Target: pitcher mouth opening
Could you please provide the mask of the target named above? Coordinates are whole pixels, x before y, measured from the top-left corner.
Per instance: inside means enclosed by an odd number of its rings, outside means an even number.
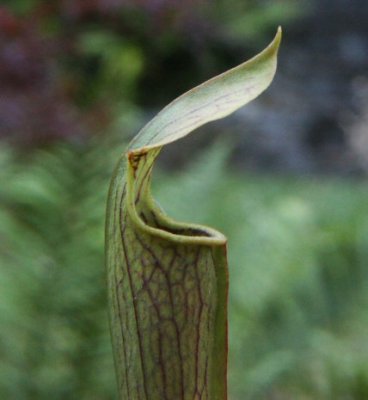
[[[184,223],[173,220],[168,216],[158,207],[153,204],[153,199],[150,200],[150,211],[136,213],[137,218],[133,218],[137,222],[139,221],[140,227],[148,231],[152,234],[159,236],[162,236],[168,239],[184,242],[193,243],[211,244],[213,245],[226,243],[226,237],[218,231],[212,228],[206,226]]]
[[[176,221],[168,216],[161,208],[154,199],[149,189],[153,165],[153,160],[147,164],[147,151],[144,149],[136,153],[129,153],[128,158],[128,164],[127,195],[128,199],[127,208],[128,212],[136,226],[140,229],[151,235],[171,241],[180,242],[184,244],[195,244],[215,246],[226,244],[227,240],[223,234],[212,228],[205,226],[180,222]],[[141,178],[137,183],[138,169],[142,167],[141,172]],[[160,149],[156,149],[152,157],[153,159],[157,157]],[[139,164],[142,159],[142,165]]]

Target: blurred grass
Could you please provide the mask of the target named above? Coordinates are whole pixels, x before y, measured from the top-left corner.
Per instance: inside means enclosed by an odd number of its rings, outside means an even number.
[[[178,219],[211,225],[225,233],[229,240],[230,284],[230,358],[229,379],[231,399],[368,399],[368,316],[368,267],[368,186],[366,182],[273,176],[248,176],[233,172],[227,165],[230,148],[224,143],[217,143],[188,166],[184,172],[155,171],[154,193],[167,213]],[[107,320],[103,259],[103,226],[106,192],[113,164],[124,145],[108,136],[94,139],[88,144],[60,145],[28,155],[17,153],[3,146],[0,151],[0,399],[116,399]]]

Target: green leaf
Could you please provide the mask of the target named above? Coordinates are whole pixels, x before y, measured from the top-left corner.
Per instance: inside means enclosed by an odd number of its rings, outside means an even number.
[[[188,400],[199,399],[222,400],[227,398],[226,380],[227,366],[227,304],[228,276],[226,256],[226,238],[219,232],[208,227],[177,222],[167,217],[154,201],[150,192],[150,181],[154,161],[163,146],[184,137],[198,127],[210,121],[223,118],[256,97],[268,87],[276,71],[277,53],[281,38],[280,28],[274,40],[265,50],[249,61],[214,78],[182,95],[165,108],[139,132],[119,161],[112,180],[108,199],[106,229],[106,257],[111,330],[120,399],[143,400]]]

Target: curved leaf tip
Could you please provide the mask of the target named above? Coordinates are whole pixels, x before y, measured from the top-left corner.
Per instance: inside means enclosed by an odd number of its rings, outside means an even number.
[[[208,122],[225,117],[255,98],[269,86],[273,79],[276,70],[277,60],[277,55],[282,35],[281,27],[279,27],[273,41],[260,53],[251,59],[207,81],[179,97],[167,106],[143,128],[131,142],[129,146],[129,151],[138,152],[142,149],[159,147],[184,137],[200,126]]]

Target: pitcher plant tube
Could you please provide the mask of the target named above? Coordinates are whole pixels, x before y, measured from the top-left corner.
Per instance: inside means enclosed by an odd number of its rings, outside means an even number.
[[[223,234],[209,227],[178,222],[167,217],[152,197],[150,190],[151,175],[154,162],[162,147],[182,138],[207,122],[225,117],[255,98],[270,85],[276,70],[278,49],[281,39],[280,27],[274,39],[267,48],[250,60],[202,84],[179,97],[162,110],[135,136],[119,160],[112,179],[108,197],[106,225],[106,259],[110,321],[114,358],[118,384],[119,400],[227,400],[227,316],[228,274],[226,254],[226,239]]]

